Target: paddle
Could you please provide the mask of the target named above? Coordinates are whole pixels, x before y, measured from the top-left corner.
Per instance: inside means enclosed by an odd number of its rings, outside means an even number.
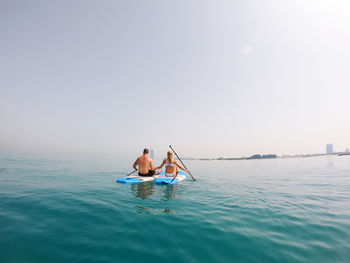
[[[170,144],[169,146],[179,160],[186,170],[188,170],[187,168],[180,158]],[[189,170],[188,172],[194,181],[196,181],[195,179],[190,172]],[[172,179],[170,183],[172,183],[175,178],[177,177],[178,173],[177,173],[173,179]]]
[[[128,176],[136,172],[138,170],[134,170],[134,171],[126,175],[127,176]]]

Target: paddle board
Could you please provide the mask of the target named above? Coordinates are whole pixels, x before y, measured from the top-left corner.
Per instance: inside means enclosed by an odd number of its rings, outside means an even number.
[[[166,183],[177,184],[177,183],[186,179],[186,173],[179,171],[177,176],[171,183],[171,181],[173,177],[165,177],[165,173],[163,172],[162,172],[157,175],[152,176],[148,177],[144,177],[136,175],[133,175],[125,177],[119,178],[116,180],[118,183],[131,184],[135,184],[143,182],[152,181],[154,180],[155,183],[160,184]]]
[[[163,172],[158,175],[154,180],[155,183],[158,184],[177,184],[177,183],[186,179],[186,173],[179,171],[178,174],[174,180],[172,182],[173,177],[165,177],[165,173]]]
[[[143,182],[152,181],[156,178],[157,175],[148,177],[143,177],[136,175],[132,176],[131,176],[119,178],[117,180],[118,183],[131,184],[139,183]]]

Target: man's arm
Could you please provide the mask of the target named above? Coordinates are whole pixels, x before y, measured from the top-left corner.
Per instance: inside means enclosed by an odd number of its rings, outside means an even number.
[[[138,162],[139,158],[134,162],[133,167],[135,170],[138,170],[136,166],[138,165]]]
[[[151,160],[150,163],[150,170],[154,171],[155,169],[156,171],[157,167],[154,167],[153,162],[153,160]]]

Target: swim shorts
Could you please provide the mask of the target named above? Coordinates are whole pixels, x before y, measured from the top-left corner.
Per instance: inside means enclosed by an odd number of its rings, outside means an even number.
[[[149,170],[150,171],[146,174],[144,174],[138,173],[139,177],[140,176],[148,177],[153,176],[155,175],[155,171]]]

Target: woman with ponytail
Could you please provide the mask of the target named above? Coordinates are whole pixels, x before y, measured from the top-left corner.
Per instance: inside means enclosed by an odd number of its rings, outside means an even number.
[[[182,167],[174,160],[173,159],[173,155],[171,151],[168,151],[167,154],[167,158],[163,160],[162,164],[158,167],[155,169],[161,169],[164,165],[165,167],[165,176],[168,177],[174,177],[177,173],[178,168],[186,172],[188,172],[188,170]]]

